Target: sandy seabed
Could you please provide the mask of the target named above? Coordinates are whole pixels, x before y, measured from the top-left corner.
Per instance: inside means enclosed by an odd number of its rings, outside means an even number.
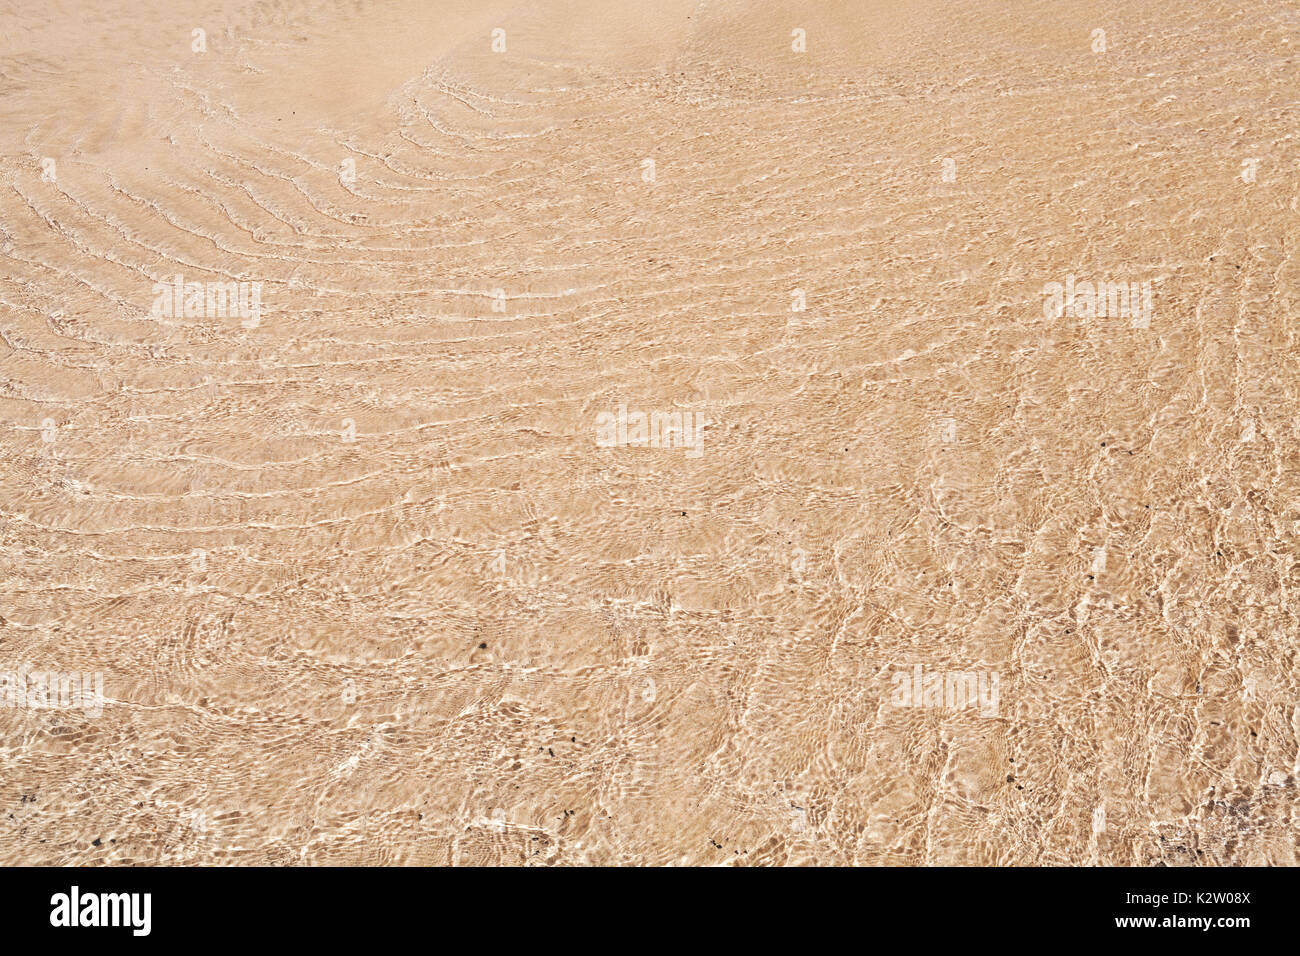
[[[1300,411],[1300,10],[1288,2],[691,2],[10,0],[0,5],[0,864],[1295,865],[1298,852]]]

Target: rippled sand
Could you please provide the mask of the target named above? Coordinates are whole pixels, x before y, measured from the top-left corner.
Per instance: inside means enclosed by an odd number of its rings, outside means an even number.
[[[1297,863],[1300,293],[1300,13],[1293,3],[799,2],[42,2],[0,8],[0,654],[14,693],[0,700],[0,864],[1292,864]],[[1053,307],[1049,287],[1117,282],[1137,293],[1127,314]],[[687,440],[634,447],[638,411],[706,423]],[[101,674],[103,691],[41,707],[41,673]]]

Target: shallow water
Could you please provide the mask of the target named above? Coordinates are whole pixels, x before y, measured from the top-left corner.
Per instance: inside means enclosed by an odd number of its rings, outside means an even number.
[[[42,708],[37,677],[0,705],[0,863],[573,864],[1294,864],[1297,859],[1297,439],[1298,15],[1292,5],[984,3],[454,3],[158,2],[0,9],[0,672],[101,674],[104,692]],[[1151,308],[1090,315],[1081,283],[1136,284]],[[1075,289],[1075,310],[1054,314],[1049,284]]]

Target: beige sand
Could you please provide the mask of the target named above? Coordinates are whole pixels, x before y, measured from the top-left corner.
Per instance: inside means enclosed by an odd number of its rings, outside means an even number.
[[[1300,12],[1293,3],[829,2],[510,0],[8,2],[0,12],[0,864],[1296,864],[1300,725],[1298,323]]]

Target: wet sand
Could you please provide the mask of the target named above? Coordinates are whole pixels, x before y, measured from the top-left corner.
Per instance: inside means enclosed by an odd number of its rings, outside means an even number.
[[[1291,865],[1298,862],[1300,303],[1300,13],[1293,4],[964,2],[196,2],[0,3],[0,674],[0,864]]]

